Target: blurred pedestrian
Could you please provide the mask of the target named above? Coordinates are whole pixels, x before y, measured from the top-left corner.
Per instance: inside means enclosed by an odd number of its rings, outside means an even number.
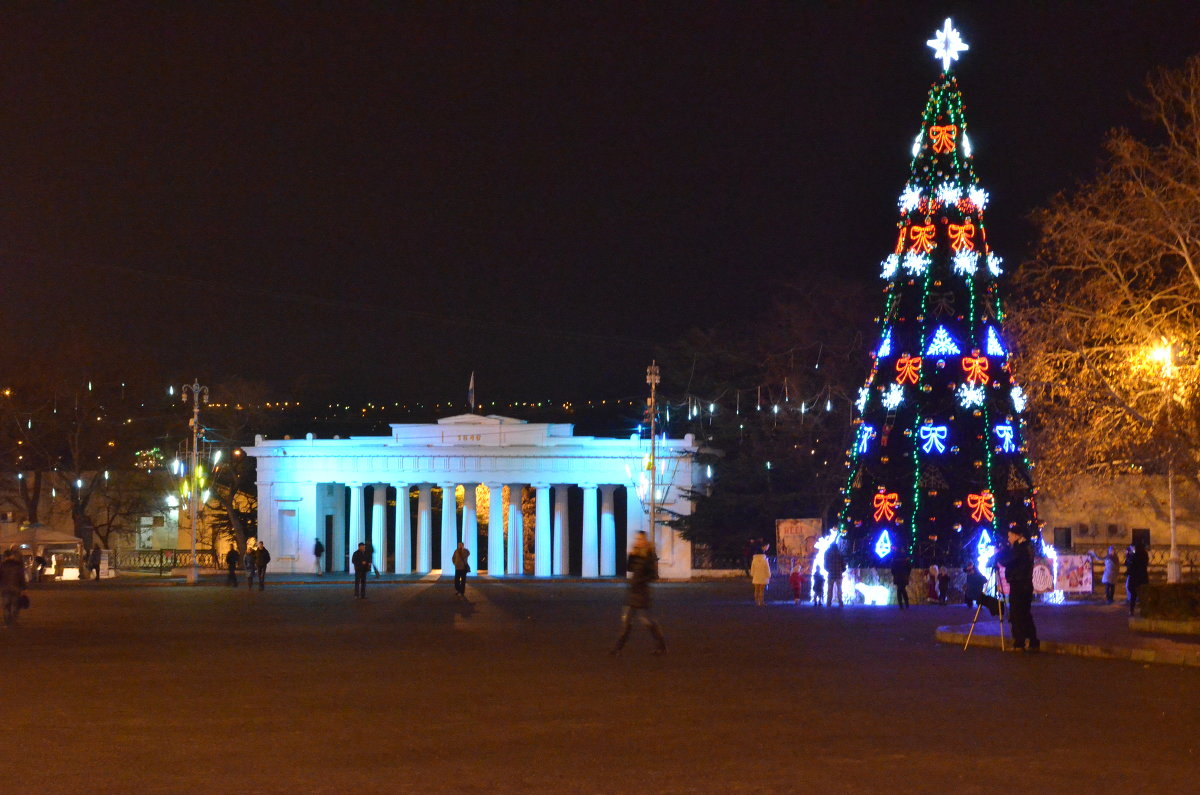
[[[950,574],[947,566],[941,566],[938,577],[938,590],[939,598],[938,603],[943,606],[947,604],[949,595],[950,585]]]
[[[255,551],[255,564],[257,573],[259,590],[264,591],[266,570],[271,558],[269,552],[261,540],[257,544]]]
[[[1027,537],[1013,530],[1008,530],[1008,547],[999,554],[998,561],[1004,568],[1004,574],[1009,586],[1009,619],[1015,651],[1039,652],[1040,644],[1031,610],[1034,591],[1033,581],[1034,553],[1032,545]]]
[[[939,567],[935,565],[931,565],[928,569],[926,584],[926,599],[931,603],[937,603],[941,600],[938,590]]]
[[[238,583],[236,571],[240,556],[236,546],[231,546],[227,552],[225,557],[225,561],[228,571],[227,582],[230,587],[237,587]]]
[[[461,541],[457,543],[457,548],[452,556],[452,563],[454,567],[454,585],[456,594],[460,597],[465,597],[465,585],[467,575],[471,568],[469,563],[470,552]]]
[[[793,561],[791,571],[789,575],[789,585],[792,592],[794,604],[799,604],[803,597],[805,581],[802,562],[799,558]]]
[[[364,542],[360,542],[357,549],[352,555],[351,561],[354,575],[354,598],[359,599],[367,599],[365,594],[367,575],[371,567],[370,555]]]
[[[609,653],[615,656],[620,653],[631,631],[634,615],[637,614],[643,624],[647,628],[657,643],[653,654],[664,654],[667,649],[664,636],[658,624],[651,615],[650,583],[658,578],[658,559],[652,543],[644,531],[639,531],[635,537],[634,544],[627,561],[628,591],[627,603],[622,613],[622,630],[614,647]]]
[[[912,569],[912,565],[906,554],[897,551],[891,567],[893,579],[897,594],[897,604],[900,609],[905,609],[910,606],[907,590]]]
[[[763,606],[765,602],[765,591],[772,575],[770,564],[766,554],[769,549],[769,545],[763,544],[759,553],[753,556],[750,566],[750,574],[753,587],[754,601],[757,606]]]
[[[996,616],[999,612],[999,603],[997,599],[985,593],[987,578],[978,570],[973,562],[966,562],[965,570],[964,600],[968,607],[982,606],[987,608],[991,616]]]
[[[1118,580],[1119,574],[1120,561],[1114,547],[1110,545],[1105,556],[1100,560],[1103,564],[1103,570],[1101,581],[1105,588],[1105,599],[1107,604],[1114,604],[1115,586]]]
[[[256,575],[257,574],[256,551],[254,542],[248,540],[247,547],[247,551],[244,557],[243,564],[247,577],[249,589],[253,589]]]
[[[836,540],[829,544],[825,554],[825,567],[828,578],[828,602],[829,606],[833,605],[834,596],[836,591],[838,607],[843,606],[842,583],[843,576],[846,568],[844,556]]]
[[[821,570],[818,568],[813,571],[812,586],[812,594],[815,606],[823,606],[825,597],[825,578]]]
[[[0,598],[3,608],[3,621],[6,628],[12,626],[16,623],[20,608],[21,597],[26,589],[26,582],[24,565],[19,552],[10,548],[4,554],[3,558],[0,562]]]
[[[102,556],[101,550],[99,544],[93,544],[87,559],[87,570],[92,573],[92,579],[100,580],[100,568]]]
[[[318,537],[314,542],[313,552],[315,560],[315,574],[318,576],[322,576],[323,572],[323,563],[325,551],[325,546]]]
[[[367,546],[367,551],[370,561],[370,567],[373,572],[375,577],[377,578],[381,575],[374,557],[374,549],[373,545],[369,544]]]
[[[1125,563],[1129,615],[1134,615],[1139,589],[1149,581],[1148,572],[1149,557],[1147,551],[1140,540],[1130,545],[1127,551]]]

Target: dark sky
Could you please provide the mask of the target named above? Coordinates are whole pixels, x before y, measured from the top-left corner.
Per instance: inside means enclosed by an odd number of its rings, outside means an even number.
[[[219,382],[232,375],[267,381],[298,398],[296,382],[378,401],[459,399],[474,369],[481,399],[589,398],[639,393],[652,345],[670,343],[688,327],[752,323],[786,285],[804,287],[831,274],[873,279],[894,235],[895,208],[926,93],[939,68],[925,42],[949,14],[971,47],[958,66],[979,173],[990,193],[989,242],[1013,265],[1030,250],[1029,210],[1094,170],[1106,129],[1138,122],[1129,100],[1157,65],[1177,66],[1200,49],[1200,10],[1192,3],[1019,3],[658,2],[353,4],[341,3],[36,4],[0,13],[0,229],[6,346],[81,321],[94,339],[132,347],[160,363],[164,377]]]

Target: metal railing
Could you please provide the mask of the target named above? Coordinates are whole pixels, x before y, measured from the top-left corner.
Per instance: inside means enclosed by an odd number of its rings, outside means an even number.
[[[192,554],[190,550],[165,550],[124,550],[110,553],[109,558],[110,566],[120,571],[155,571],[163,577],[174,569],[188,567],[192,565]],[[210,550],[197,550],[196,561],[199,568],[218,568],[219,564],[215,553]]]

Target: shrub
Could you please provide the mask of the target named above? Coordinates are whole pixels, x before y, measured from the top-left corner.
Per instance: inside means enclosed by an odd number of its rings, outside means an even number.
[[[1165,584],[1143,585],[1138,593],[1138,600],[1141,605],[1141,617],[1174,620],[1200,620],[1200,583],[1188,583],[1184,584]]]

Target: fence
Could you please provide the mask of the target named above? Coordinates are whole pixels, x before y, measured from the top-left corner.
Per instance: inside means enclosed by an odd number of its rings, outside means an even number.
[[[135,571],[156,571],[159,576],[164,576],[174,569],[192,566],[192,554],[190,550],[130,550],[110,553],[110,566],[118,570]],[[204,569],[218,568],[216,554],[210,550],[197,550],[196,561],[199,568]]]

